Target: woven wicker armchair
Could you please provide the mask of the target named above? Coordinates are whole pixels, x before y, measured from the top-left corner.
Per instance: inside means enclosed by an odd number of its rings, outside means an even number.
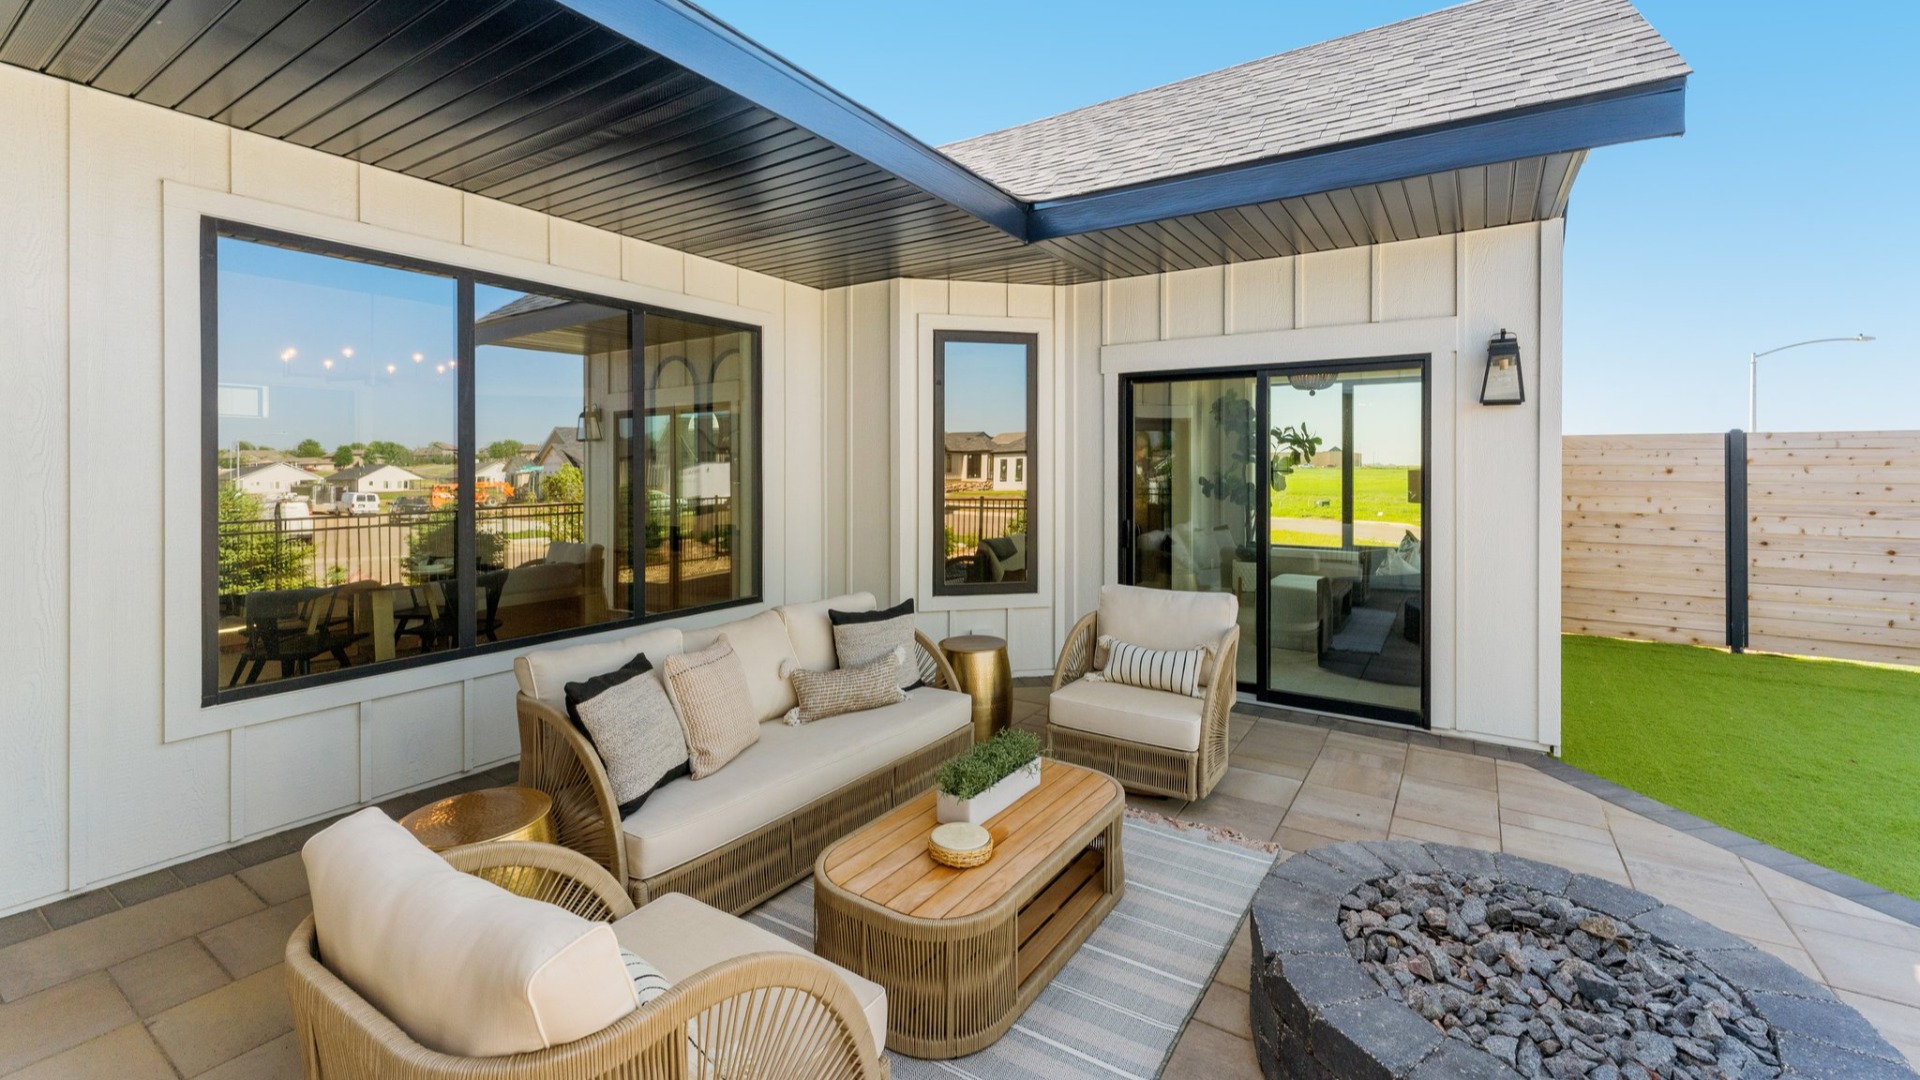
[[[1196,750],[1178,750],[1053,722],[1054,708],[1050,706],[1047,730],[1051,752],[1056,758],[1111,774],[1129,791],[1190,800],[1205,798],[1225,775],[1229,756],[1229,717],[1235,694],[1239,629],[1234,617],[1229,615],[1208,642],[1217,642],[1211,676],[1199,705],[1200,731]],[[1102,632],[1097,611],[1084,616],[1069,633],[1058,660],[1051,692],[1057,694],[1092,670],[1097,640]],[[1102,604],[1108,604],[1110,591],[1160,592],[1123,586],[1108,586],[1102,593]],[[1156,647],[1182,647],[1164,643]]]
[[[545,791],[552,799],[555,842],[584,855],[626,885],[636,905],[669,892],[684,893],[729,913],[741,914],[812,873],[814,859],[826,845],[905,798],[925,790],[940,767],[971,745],[970,729],[893,765],[881,775],[865,777],[793,816],[655,877],[637,880],[630,875],[622,822],[604,766],[586,738],[565,714],[521,691],[517,696],[521,752],[518,784]],[[953,691],[959,684],[950,663],[924,633],[916,632],[918,675],[927,686]]]
[[[822,962],[799,954],[755,953],[713,965],[596,1034],[547,1050],[493,1058],[465,1058],[439,1053],[420,1045],[320,963],[312,916],[307,917],[291,936],[284,956],[296,1035],[308,1080],[586,1080],[603,1077],[624,1080],[885,1080],[890,1074],[850,989]],[[634,910],[623,889],[588,858],[554,845],[508,842],[455,848],[445,854],[452,865],[594,920],[613,920]]]

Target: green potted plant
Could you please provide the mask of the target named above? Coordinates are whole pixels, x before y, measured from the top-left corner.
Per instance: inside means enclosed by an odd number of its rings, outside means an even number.
[[[943,766],[937,777],[936,819],[941,823],[958,822],[981,824],[1039,785],[1041,741],[1029,731],[1006,730]]]

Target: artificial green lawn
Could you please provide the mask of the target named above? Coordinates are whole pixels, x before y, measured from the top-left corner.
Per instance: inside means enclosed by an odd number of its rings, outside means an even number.
[[[1911,897],[1920,898],[1920,670],[1768,655],[1736,655],[1708,648],[1568,636],[1563,639],[1563,754],[1570,764],[1797,855]]]

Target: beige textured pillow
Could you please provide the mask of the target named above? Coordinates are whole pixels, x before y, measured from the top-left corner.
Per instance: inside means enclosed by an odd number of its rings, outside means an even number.
[[[661,675],[686,733],[692,779],[696,781],[714,773],[759,739],[758,719],[742,662],[725,638],[707,649],[665,658]]]
[[[791,671],[791,678],[798,700],[797,723],[805,723],[845,713],[868,710],[898,703],[906,697],[897,684],[901,650],[896,650],[862,666],[819,672],[796,668]]]

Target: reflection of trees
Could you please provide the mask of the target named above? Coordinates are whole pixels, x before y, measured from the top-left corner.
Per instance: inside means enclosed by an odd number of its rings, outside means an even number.
[[[217,552],[219,591],[224,596],[258,591],[294,588],[306,585],[312,554],[310,542],[283,533],[260,499],[241,491],[232,483],[219,484],[217,511]]]

